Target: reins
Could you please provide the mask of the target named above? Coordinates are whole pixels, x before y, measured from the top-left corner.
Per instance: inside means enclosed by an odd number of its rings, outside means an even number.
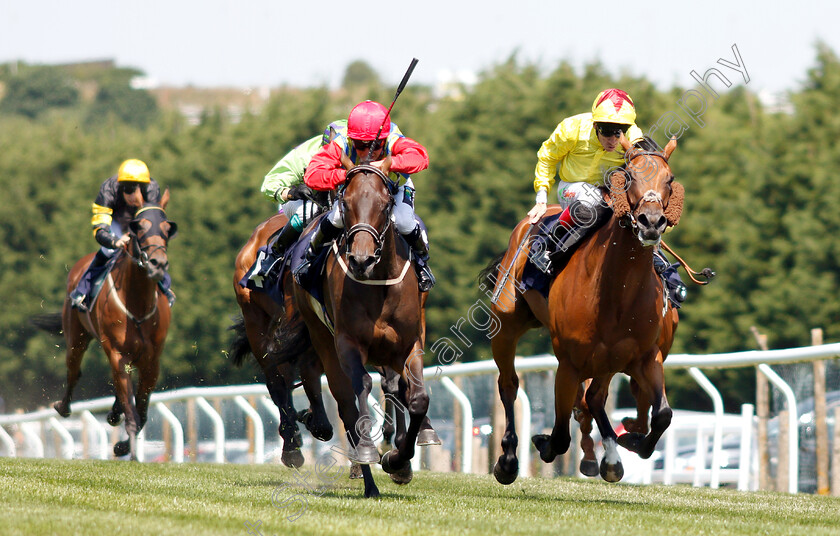
[[[661,239],[660,245],[667,251],[674,256],[677,260],[685,269],[692,282],[699,285],[705,285],[709,284],[716,274],[714,271],[709,268],[705,268],[699,272],[695,271]],[[702,281],[695,278],[696,274],[706,278],[706,281]]]

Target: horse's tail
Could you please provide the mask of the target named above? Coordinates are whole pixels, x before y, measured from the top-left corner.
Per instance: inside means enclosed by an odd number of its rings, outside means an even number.
[[[242,367],[245,358],[252,350],[246,334],[244,319],[240,314],[234,318],[234,323],[227,329],[234,332],[234,334],[229,346],[229,354],[232,358],[233,362],[236,367]]]
[[[40,314],[30,317],[30,323],[34,326],[53,335],[60,336],[63,334],[62,319],[62,313],[46,313],[44,314]]]
[[[507,251],[503,251],[492,259],[488,265],[479,272],[477,279],[479,284],[483,284],[490,289],[494,289],[496,285],[498,269]]]
[[[273,342],[269,345],[268,352],[271,358],[277,363],[283,363],[296,361],[299,356],[312,348],[312,344],[309,332],[305,324],[297,313],[290,318],[283,314],[274,331]]]

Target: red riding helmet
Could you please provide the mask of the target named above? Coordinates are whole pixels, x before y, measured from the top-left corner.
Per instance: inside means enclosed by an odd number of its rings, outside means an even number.
[[[347,137],[351,139],[367,141],[376,139],[381,126],[382,128],[379,139],[383,139],[387,138],[390,132],[390,119],[387,115],[388,111],[382,104],[370,100],[359,103],[355,106],[349,114],[347,126]]]

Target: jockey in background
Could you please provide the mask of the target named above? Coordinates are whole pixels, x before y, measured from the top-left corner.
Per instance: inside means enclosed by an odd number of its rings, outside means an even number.
[[[315,136],[297,146],[279,160],[265,177],[260,190],[266,198],[278,204],[278,208],[290,221],[276,234],[271,243],[272,252],[279,258],[283,258],[287,249],[298,239],[304,228],[322,209],[315,200],[315,193],[304,184],[304,174],[313,156],[336,137],[345,135],[347,122],[342,119],[329,124],[322,135]]]
[[[612,210],[604,200],[599,185],[604,185],[604,174],[611,169],[625,164],[625,152],[620,143],[621,136],[626,137],[633,145],[647,143],[641,130],[635,123],[636,113],[633,101],[627,93],[620,89],[612,88],[600,92],[593,103],[591,112],[580,114],[564,119],[539,149],[534,182],[536,198],[534,207],[528,212],[529,223],[536,224],[547,210],[547,194],[555,180],[555,174],[559,175],[558,190],[558,201],[563,210],[558,219],[542,230],[547,236],[540,236],[533,244],[530,259],[536,268],[550,276],[552,263],[550,253],[566,254],[587,236],[606,222],[612,216]],[[657,247],[654,258],[659,273],[671,266]],[[680,302],[685,297],[684,284],[677,296]]]
[[[161,194],[159,185],[151,176],[147,166],[142,160],[130,159],[124,161],[120,166],[117,174],[103,181],[92,207],[92,216],[91,223],[95,240],[102,246],[96,254],[74,290],[68,295],[72,306],[82,311],[87,311],[89,306],[87,299],[97,278],[102,274],[108,260],[129,242],[128,226],[138,209],[146,203],[160,203]],[[175,295],[171,289],[171,279],[169,273],[165,272],[164,279],[159,282],[159,287],[167,297],[171,306],[175,301]]]
[[[389,120],[387,109],[378,102],[364,101],[353,108],[348,117],[346,135],[337,137],[313,157],[304,177],[306,185],[318,191],[330,191],[342,185],[346,177],[346,170],[341,162],[349,159],[354,165],[368,160],[371,165],[381,170],[386,162],[391,161],[388,170],[391,180],[398,186],[392,217],[396,228],[412,249],[416,261],[415,266],[421,291],[426,292],[434,285],[435,279],[428,265],[429,245],[425,227],[414,213],[414,185],[409,174],[417,173],[427,168],[429,162],[427,150],[415,141],[402,135]],[[344,225],[340,205],[336,204],[320,222],[318,229],[313,233],[306,255],[308,261],[314,259],[321,246],[339,236]],[[304,273],[308,268],[308,263],[304,263],[298,273]]]

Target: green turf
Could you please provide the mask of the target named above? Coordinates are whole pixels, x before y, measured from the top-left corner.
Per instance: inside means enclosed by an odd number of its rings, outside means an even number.
[[[218,534],[249,535],[247,524],[260,527],[250,533],[266,536],[298,534],[368,535],[373,536],[422,534],[427,536],[475,534],[651,535],[840,535],[840,498],[698,489],[682,486],[640,486],[608,484],[599,480],[557,479],[521,479],[509,486],[499,486],[492,477],[420,472],[409,486],[396,486],[381,470],[373,472],[383,496],[375,500],[363,499],[361,481],[348,481],[344,474],[336,483],[311,491],[297,485],[295,471],[274,465],[148,464],[121,462],[39,460],[0,458],[0,534],[47,535],[165,534],[183,536]],[[284,510],[272,505],[272,494],[276,503],[289,502]],[[309,481],[317,487],[318,477],[312,476]],[[292,522],[285,518],[300,515]]]

